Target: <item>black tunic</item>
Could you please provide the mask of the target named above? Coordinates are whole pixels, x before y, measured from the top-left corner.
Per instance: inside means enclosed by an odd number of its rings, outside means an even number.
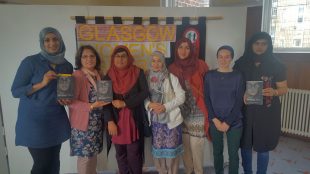
[[[249,149],[253,148],[256,152],[264,152],[272,150],[277,146],[281,130],[281,104],[278,96],[273,96],[271,101],[271,105],[267,105],[264,97],[264,105],[246,105],[244,108],[245,116],[243,121],[244,127],[243,136],[241,142],[241,147]],[[242,72],[244,77],[245,81],[262,81],[262,77],[271,79],[271,87],[276,89],[276,82],[286,81],[286,73],[284,65],[272,56],[265,57],[259,59],[261,59],[259,63],[255,62],[253,58],[246,57],[241,57],[235,64],[234,68]]]

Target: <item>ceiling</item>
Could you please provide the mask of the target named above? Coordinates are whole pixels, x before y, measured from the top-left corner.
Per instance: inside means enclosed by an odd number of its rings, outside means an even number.
[[[0,4],[10,4],[29,5],[93,5],[112,6],[160,6],[160,0],[0,0]]]
[[[31,5],[91,5],[112,6],[150,6],[159,7],[160,5],[160,1],[164,1],[162,0],[0,0],[0,4],[10,4]],[[262,0],[209,0],[210,2],[209,1],[210,6],[253,6],[262,5]]]

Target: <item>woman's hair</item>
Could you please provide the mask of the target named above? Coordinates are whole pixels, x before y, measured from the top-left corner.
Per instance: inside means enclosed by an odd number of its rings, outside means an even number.
[[[81,45],[76,53],[75,60],[75,65],[76,65],[75,69],[77,70],[82,68],[81,60],[83,52],[85,49],[89,49],[90,50],[95,54],[96,58],[96,64],[95,69],[98,71],[100,71],[101,67],[101,59],[98,53],[94,47],[90,45],[83,45],[82,47]]]
[[[231,46],[227,45],[223,45],[225,46],[221,46],[217,51],[216,57],[217,56],[218,58],[219,51],[224,50],[228,50],[231,54],[232,60],[234,57],[234,50]]]

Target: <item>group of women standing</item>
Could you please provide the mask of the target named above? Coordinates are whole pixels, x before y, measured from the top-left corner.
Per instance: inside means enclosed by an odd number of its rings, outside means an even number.
[[[59,155],[62,142],[70,138],[71,156],[78,156],[77,165],[79,174],[96,174],[97,155],[103,150],[103,131],[107,129],[107,146],[109,151],[112,143],[115,147],[118,166],[120,174],[142,174],[144,155],[144,132],[146,119],[152,128],[152,152],[156,168],[160,174],[178,174],[179,161],[182,154],[186,174],[203,174],[203,153],[205,138],[213,142],[214,165],[217,174],[223,173],[223,133],[227,135],[230,174],[238,173],[239,160],[238,155],[238,150],[241,145],[242,161],[244,172],[248,174],[252,173],[252,149],[258,152],[258,174],[266,173],[268,162],[268,151],[274,149],[278,141],[280,130],[280,104],[278,96],[286,93],[287,89],[284,66],[273,57],[271,39],[269,35],[262,32],[255,35],[250,41],[243,55],[236,63],[233,70],[230,66],[234,56],[233,48],[229,46],[221,46],[217,52],[218,69],[209,71],[207,64],[196,56],[192,42],[188,39],[182,38],[176,42],[175,58],[173,63],[167,68],[165,62],[165,55],[157,50],[151,54],[149,67],[145,74],[142,69],[134,65],[134,58],[127,47],[121,45],[114,48],[111,57],[111,64],[106,75],[102,74],[100,69],[101,65],[100,56],[92,46],[81,46],[76,53],[74,73],[71,64],[64,58],[65,46],[60,34],[56,29],[48,27],[43,29],[40,33],[40,40],[41,52],[23,60],[17,72],[11,89],[14,97],[20,98],[16,128],[16,145],[27,146],[34,162],[31,174],[59,174]],[[244,93],[245,81],[261,80],[262,78],[268,80],[269,85],[263,91],[264,99],[264,105],[243,105],[247,97]],[[75,81],[75,98],[71,100],[64,99],[56,100],[56,79],[58,73],[73,74]],[[105,102],[96,100],[97,80],[112,80],[113,102]],[[64,108],[64,105],[69,105],[69,121]]]

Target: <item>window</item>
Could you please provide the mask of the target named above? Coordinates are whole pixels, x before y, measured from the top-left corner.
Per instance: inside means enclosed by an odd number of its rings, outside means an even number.
[[[301,46],[301,39],[294,39],[293,42],[294,46],[299,47]]]
[[[209,7],[209,0],[162,0],[161,3],[162,5],[160,6],[165,7]]]
[[[298,23],[304,22],[303,21],[303,17],[304,7],[302,6],[300,6],[298,10],[298,20],[297,18]]]
[[[272,7],[272,16],[277,16],[277,8],[276,7]]]
[[[274,47],[275,52],[310,52],[310,5],[309,1],[299,0],[300,1],[286,0],[264,0],[263,3],[263,26],[262,30],[270,33],[271,37],[272,36]]]

